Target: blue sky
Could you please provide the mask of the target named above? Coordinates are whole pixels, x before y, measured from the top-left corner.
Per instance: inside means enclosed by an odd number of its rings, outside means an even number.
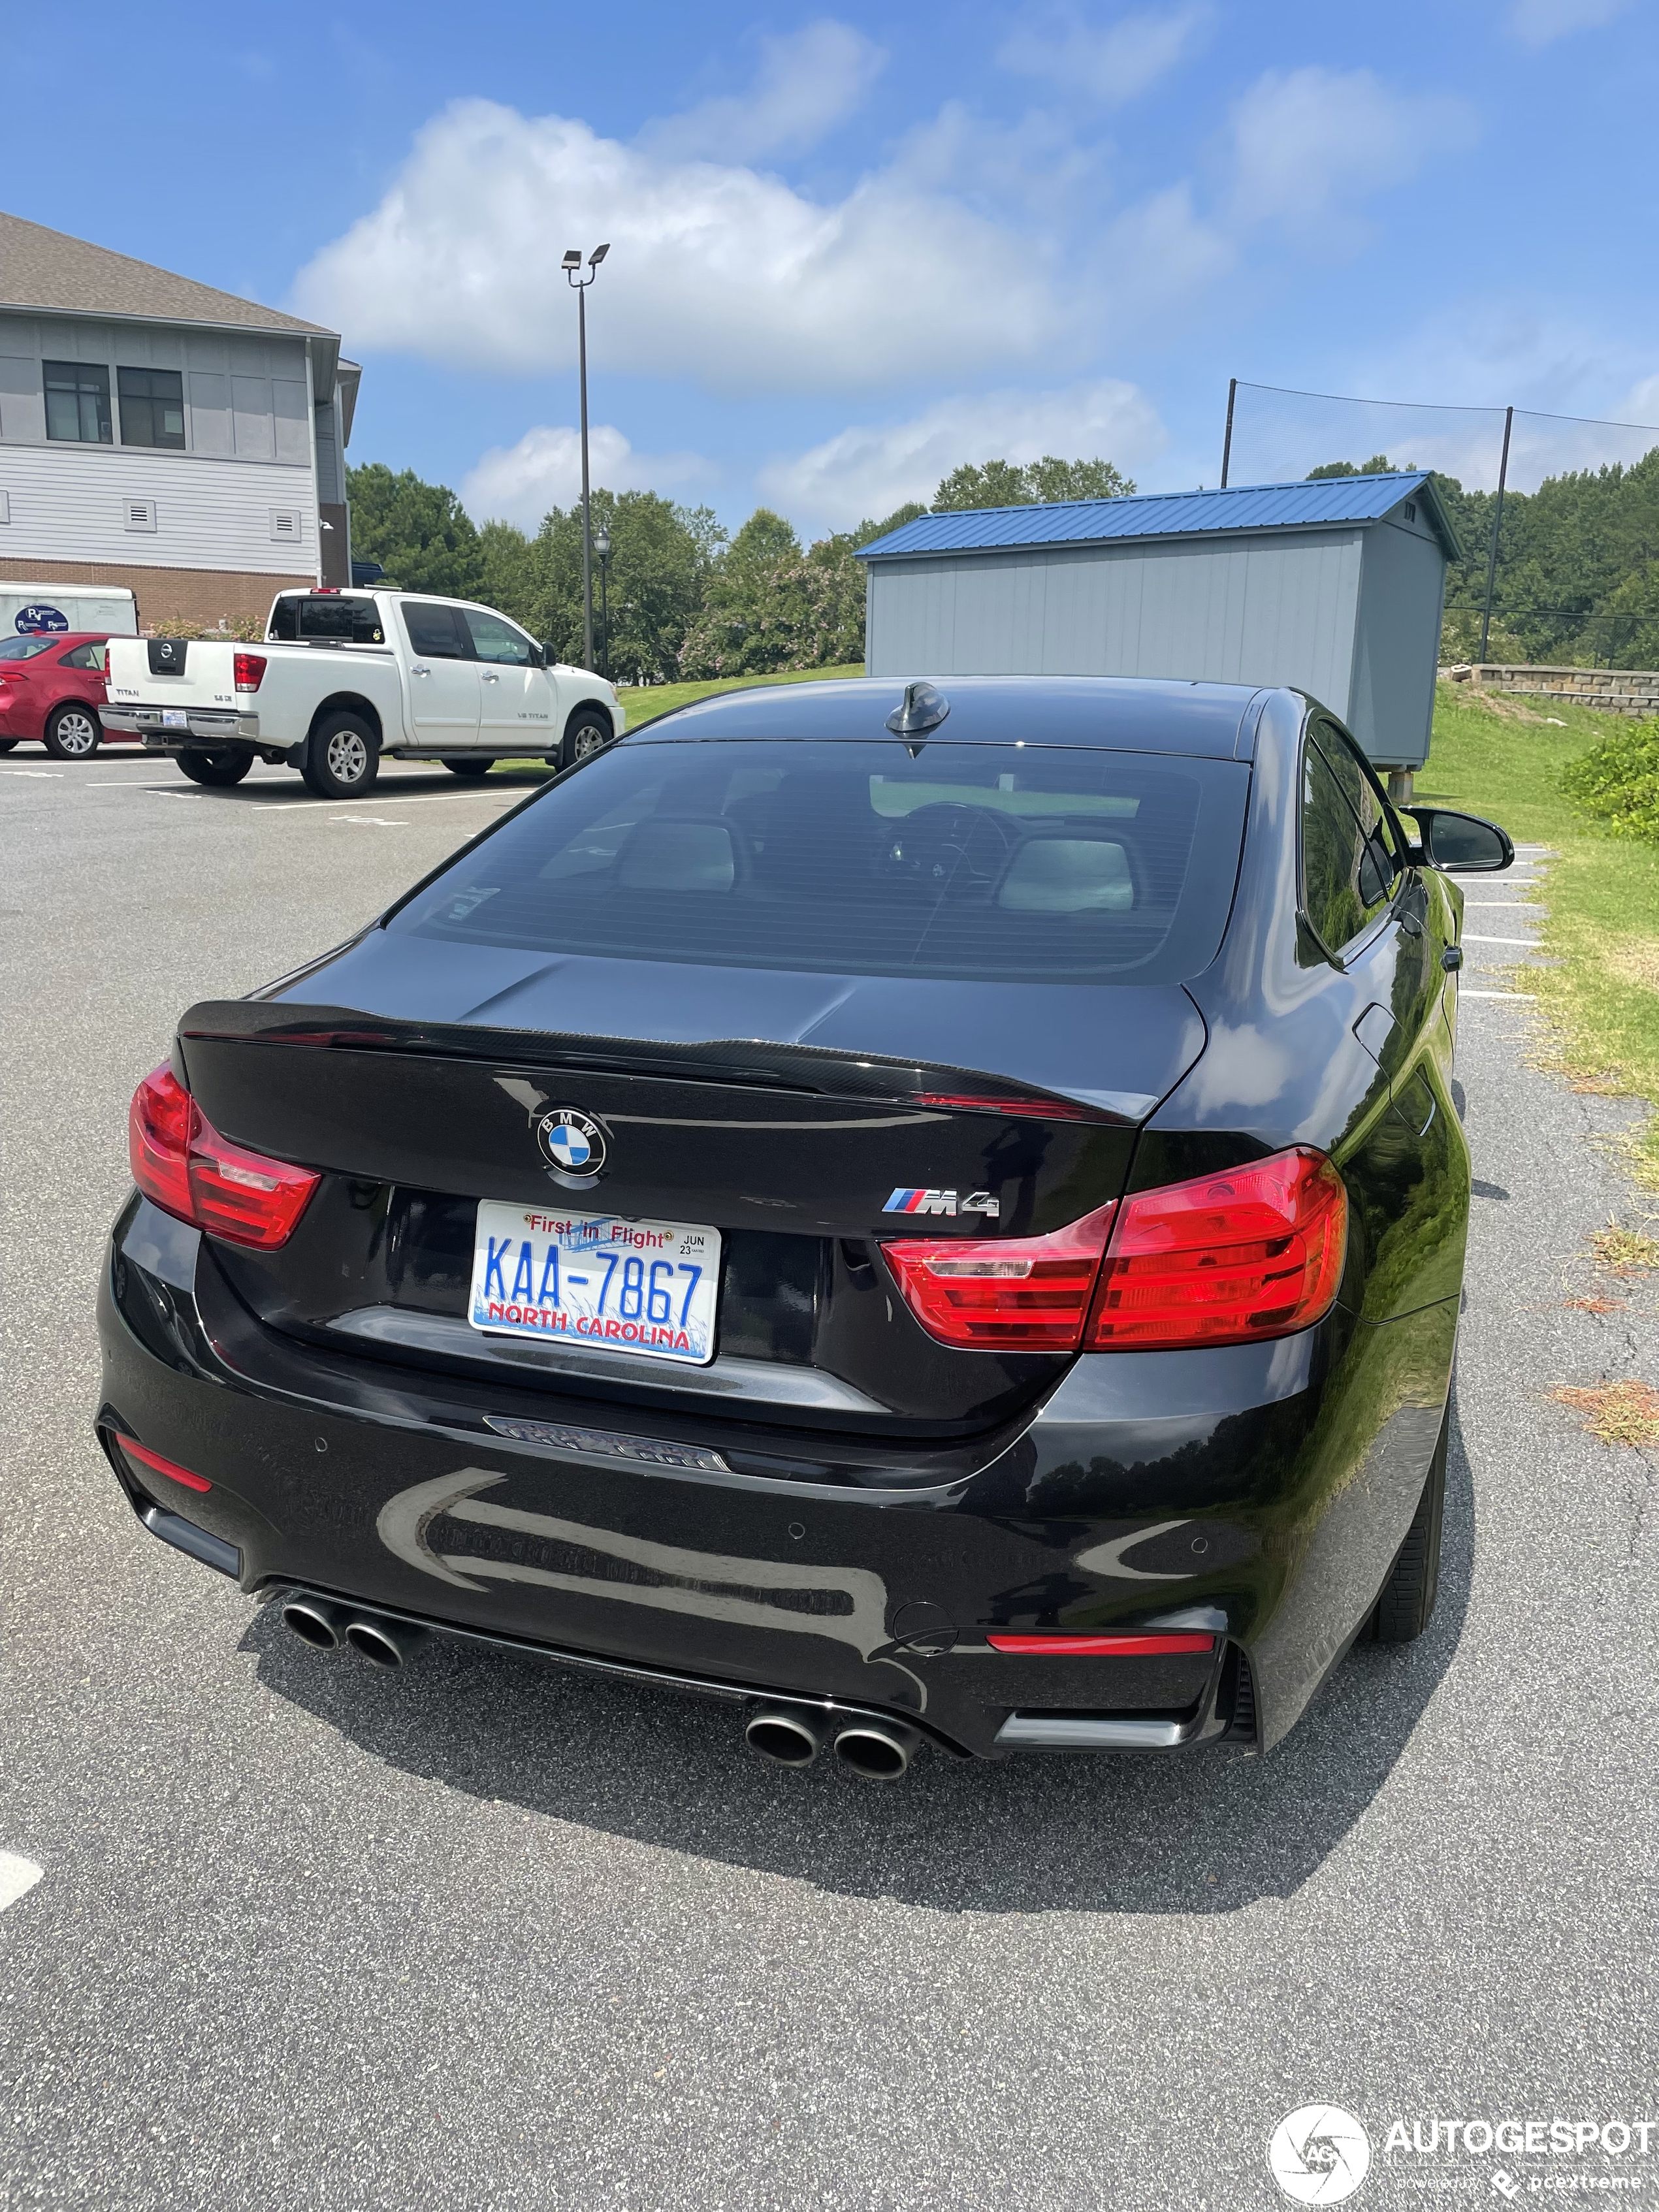
[[[9,44],[0,202],[9,211],[329,323],[366,368],[351,458],[411,466],[526,524],[574,488],[574,308],[556,264],[567,245],[612,244],[589,303],[597,479],[710,503],[732,525],[763,498],[812,532],[887,511],[962,459],[1103,453],[1150,489],[1216,482],[1228,376],[1340,393],[1659,422],[1659,305],[1653,283],[1659,42],[1650,0],[1396,0],[1395,4],[955,4],[758,10],[749,5],[442,6],[240,11],[185,5],[137,13],[94,0],[37,43]],[[1234,481],[1387,450],[1488,482],[1497,459],[1492,418],[1291,407],[1243,397]],[[1650,440],[1532,424],[1517,442],[1518,475],[1640,452]]]

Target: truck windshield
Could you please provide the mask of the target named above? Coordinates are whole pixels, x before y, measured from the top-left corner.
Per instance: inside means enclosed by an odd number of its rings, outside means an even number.
[[[1176,981],[1206,966],[1221,942],[1237,872],[1249,769],[1237,763],[1084,748],[930,741],[912,755],[902,742],[742,740],[625,744],[599,757],[481,841],[395,914],[388,927],[424,937],[574,954],[758,969],[993,981]]]
[[[279,596],[273,606],[266,634],[270,641],[320,642],[380,645],[386,641],[379,610],[373,598],[334,594],[294,593]]]

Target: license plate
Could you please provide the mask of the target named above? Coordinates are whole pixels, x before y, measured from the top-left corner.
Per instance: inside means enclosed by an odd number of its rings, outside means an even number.
[[[176,709],[163,709],[162,714],[162,726],[167,728],[188,729],[188,715],[186,710]]]
[[[720,1233],[711,1227],[593,1214],[569,1214],[484,1200],[478,1206],[469,1318],[476,1329],[696,1364],[708,1364],[714,1357],[721,1245]]]

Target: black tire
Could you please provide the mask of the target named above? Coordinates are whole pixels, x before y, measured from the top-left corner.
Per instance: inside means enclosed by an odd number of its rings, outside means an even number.
[[[319,719],[307,741],[301,774],[307,785],[317,797],[331,799],[355,799],[365,795],[373,788],[378,775],[380,750],[378,737],[362,716],[341,710]]]
[[[471,780],[482,779],[494,765],[493,760],[489,758],[478,759],[451,757],[445,758],[443,764],[453,775]]]
[[[42,738],[46,750],[53,758],[77,761],[90,758],[99,749],[102,738],[101,723],[94,708],[78,702],[67,702],[56,708],[46,718]]]
[[[0,739],[0,754],[8,753],[13,750],[21,740],[14,738]]]
[[[1426,1630],[1437,1601],[1442,1540],[1450,1407],[1447,1408],[1424,1490],[1406,1540],[1380,1595],[1373,1620],[1373,1638],[1381,1644],[1400,1644],[1412,1642]]]
[[[246,750],[224,749],[210,750],[192,749],[178,756],[179,769],[188,779],[202,786],[223,788],[240,782],[249,773],[253,763],[253,753]]]
[[[597,708],[578,708],[571,717],[563,737],[559,758],[561,766],[567,769],[589,758],[612,742],[615,733],[608,716]]]

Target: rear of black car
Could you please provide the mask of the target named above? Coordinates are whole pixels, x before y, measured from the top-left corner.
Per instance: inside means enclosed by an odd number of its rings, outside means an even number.
[[[1312,1447],[1347,1326],[1337,1289],[1348,1255],[1342,1182],[1316,1149],[1231,1137],[1151,1154],[1139,1133],[1204,1054],[1206,1026],[1186,984],[1216,961],[1238,886],[1258,701],[1218,687],[981,687],[921,741],[882,727],[896,687],[849,684],[676,715],[567,776],[463,852],[354,944],[254,1000],[198,1006],[133,1106],[137,1195],[119,1221],[101,1309],[106,1370],[100,1424],[113,1466],[152,1528],[255,1589],[301,1591],[325,1631],[357,1614],[403,1632],[429,1625],[681,1681],[801,1722],[809,1738],[865,1715],[981,1753],[1026,1744],[1151,1748],[1258,1730],[1249,1650],[1271,1621],[1290,1564],[1265,1496]]]

